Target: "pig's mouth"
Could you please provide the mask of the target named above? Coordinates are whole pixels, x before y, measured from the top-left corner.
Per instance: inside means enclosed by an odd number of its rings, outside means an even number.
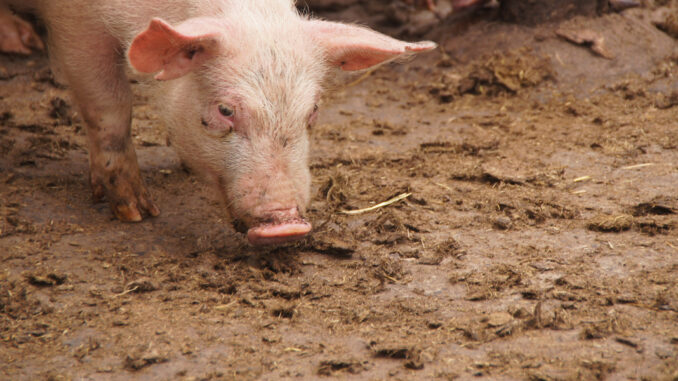
[[[250,244],[257,246],[266,245],[276,245],[294,241],[302,238],[311,231],[312,227],[305,219],[300,216],[296,207],[291,209],[275,210],[268,213],[267,218],[260,218],[250,225],[249,229],[244,228],[241,223],[236,223],[236,230],[243,232],[246,230],[247,237]]]

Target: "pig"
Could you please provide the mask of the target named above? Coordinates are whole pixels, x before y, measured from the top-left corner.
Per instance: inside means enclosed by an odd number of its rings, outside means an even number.
[[[12,14],[9,9],[0,2],[0,52],[23,54],[30,54],[32,49],[43,50],[44,46],[40,38],[29,23]]]
[[[361,70],[416,53],[434,49],[436,44],[429,41],[411,43],[397,40],[364,27],[315,19],[299,13],[291,0],[0,0],[0,27],[3,49],[22,53],[43,46],[31,27],[12,14],[9,9],[34,13],[45,22],[48,33],[48,49],[54,68],[69,86],[86,125],[90,168],[90,181],[95,199],[107,199],[116,218],[123,221],[141,221],[145,215],[156,216],[161,212],[149,194],[139,170],[130,132],[133,96],[126,66],[146,78],[173,146],[183,161],[206,179],[225,203],[227,213],[236,231],[244,233],[252,245],[280,244],[302,238],[312,230],[304,214],[310,197],[309,144],[306,127],[316,118],[323,80],[330,69]]]

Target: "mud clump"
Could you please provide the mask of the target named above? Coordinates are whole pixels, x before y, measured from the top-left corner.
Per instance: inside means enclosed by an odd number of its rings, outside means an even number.
[[[47,287],[64,284],[68,278],[66,274],[59,274],[52,272],[35,272],[24,275],[29,283],[35,286],[42,287]]]
[[[375,357],[380,358],[400,359],[405,360],[404,365],[407,369],[419,370],[424,368],[424,365],[422,357],[422,350],[415,346],[394,344],[378,344],[375,342],[371,342],[370,347]]]
[[[274,306],[272,306],[271,313],[272,317],[287,319],[292,319],[297,313],[297,308],[296,304],[284,303],[282,304],[277,304]]]
[[[632,214],[637,217],[639,216],[656,215],[665,215],[678,214],[678,198],[663,197],[661,196],[655,198],[648,202],[639,203],[632,208]]]
[[[607,49],[604,37],[594,31],[586,29],[579,29],[561,28],[556,31],[557,35],[569,42],[580,45],[587,46],[594,53],[602,57],[610,60],[614,59],[614,55]]]
[[[602,339],[614,334],[623,334],[627,331],[629,323],[626,321],[613,310],[611,310],[606,318],[596,321],[586,323],[586,324],[580,335],[581,339],[589,340]]]
[[[457,96],[467,94],[494,96],[507,93],[516,93],[525,88],[535,87],[548,80],[555,78],[555,72],[548,58],[537,56],[529,48],[515,50],[483,57],[467,67],[461,74],[446,73],[438,83],[434,83],[429,92],[436,97],[443,103],[451,102]]]
[[[140,347],[125,356],[124,363],[124,367],[129,370],[137,371],[151,365],[169,361],[168,355],[160,352],[156,349],[152,348],[150,347]]]
[[[449,257],[458,259],[465,254],[461,247],[461,246],[455,239],[451,238],[433,245],[432,247],[427,250],[423,250],[421,254],[417,255],[418,259],[418,264],[429,265],[435,266],[440,265],[443,260]]]
[[[655,100],[655,106],[659,109],[668,109],[678,105],[678,91],[674,91],[667,95],[662,93],[658,93]]]
[[[634,221],[633,216],[624,214],[615,216],[607,215],[600,215],[595,217],[588,222],[587,226],[589,230],[601,232],[619,232],[628,230],[632,228]]]
[[[0,282],[0,327],[4,324],[7,324],[10,320],[23,320],[37,316],[46,315],[53,312],[53,306],[48,303],[44,300],[39,300],[27,290],[27,288],[15,281],[11,281],[4,284]],[[17,336],[11,340],[15,342],[24,340]],[[0,333],[4,330],[0,329]],[[9,325],[4,326],[9,328]]]
[[[317,372],[319,376],[320,375],[325,376],[330,376],[339,374],[344,373],[354,374],[358,374],[370,368],[367,362],[363,362],[356,360],[325,360],[321,362]]]
[[[60,124],[67,125],[72,125],[71,110],[71,106],[63,99],[59,97],[55,97],[50,101],[51,107],[49,114],[50,117],[57,120]]]
[[[484,62],[475,65],[466,79],[460,85],[460,93],[468,93],[494,95],[507,91],[516,92],[525,87],[534,87],[545,81],[554,77],[554,71],[548,58],[535,56],[528,48],[501,54],[495,54]]]
[[[381,282],[382,286],[387,283],[397,284],[398,283],[407,283],[407,275],[409,275],[409,272],[405,270],[401,262],[393,260],[384,259],[377,264],[373,272],[374,277]]]
[[[669,13],[663,20],[659,20],[654,23],[656,27],[673,38],[678,40],[678,15],[675,13]]]
[[[87,356],[101,347],[101,343],[95,339],[90,337],[87,343],[84,343],[77,347],[73,352],[73,356],[77,359],[81,361]]]
[[[661,234],[667,234],[675,228],[675,224],[671,217],[666,215],[673,214],[672,210],[660,205],[654,205],[646,203],[641,203],[633,209],[633,215],[628,214],[614,215],[599,215],[589,220],[587,226],[588,230],[606,233],[627,231],[633,229],[650,236]],[[643,217],[651,214],[655,215],[651,217]]]
[[[145,293],[154,291],[158,289],[157,283],[148,278],[141,278],[128,283],[125,288],[125,292],[132,293]]]
[[[353,185],[350,180],[348,173],[339,169],[335,169],[332,174],[330,174],[320,190],[321,195],[324,197],[328,204],[333,206],[336,208],[345,207],[350,195],[353,191]]]

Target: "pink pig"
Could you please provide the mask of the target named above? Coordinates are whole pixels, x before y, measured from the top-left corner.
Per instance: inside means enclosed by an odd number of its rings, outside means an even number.
[[[212,183],[225,202],[236,230],[245,233],[251,244],[276,244],[304,237],[312,227],[303,217],[310,193],[307,126],[315,116],[323,79],[328,69],[360,70],[413,53],[435,49],[434,42],[405,43],[363,27],[311,19],[298,13],[292,0],[146,0],[142,1],[102,0],[0,0],[0,49],[22,53],[43,47],[30,26],[12,14],[8,8],[36,13],[46,24],[49,35],[49,48],[55,68],[67,81],[87,126],[92,187],[95,198],[106,197],[115,215],[122,221],[140,221],[144,212],[156,217],[160,211],[152,200],[140,174],[130,132],[133,95],[126,74],[126,62],[139,73],[155,74],[149,81],[174,147],[184,161]]]

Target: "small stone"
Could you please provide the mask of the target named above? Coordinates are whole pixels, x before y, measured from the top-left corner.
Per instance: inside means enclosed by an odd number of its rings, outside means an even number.
[[[157,290],[158,286],[152,281],[148,278],[140,278],[133,281],[127,284],[128,285],[124,288],[129,292],[141,293],[150,292]]]
[[[670,350],[662,348],[659,348],[655,350],[655,352],[656,356],[661,359],[667,359],[673,357],[674,353]]]
[[[497,312],[489,315],[487,322],[488,327],[499,327],[507,324],[513,320],[512,315],[506,312]]]
[[[502,216],[495,219],[494,224],[495,227],[502,230],[506,230],[510,228],[512,224],[512,222],[510,218],[505,216]]]

